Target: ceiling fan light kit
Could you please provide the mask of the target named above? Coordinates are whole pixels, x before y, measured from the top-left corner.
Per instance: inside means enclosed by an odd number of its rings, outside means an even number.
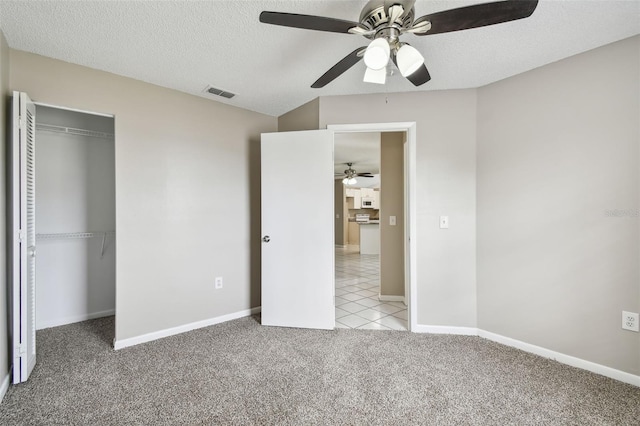
[[[363,81],[368,83],[385,84],[387,75],[387,70],[386,66],[379,69],[374,69],[367,67],[364,76]]]
[[[407,77],[411,75],[417,71],[424,63],[424,58],[417,49],[407,44],[403,44],[397,52],[396,57],[397,66],[400,72],[403,77]]]
[[[311,88],[322,88],[352,67],[364,57],[366,67],[364,81],[384,84],[386,79],[386,66],[391,58],[403,76],[415,86],[420,86],[431,79],[422,55],[413,47],[400,41],[400,37],[406,33],[421,36],[451,32],[493,25],[526,18],[532,15],[538,5],[538,0],[506,0],[472,5],[434,13],[415,18],[414,0],[371,0],[364,6],[358,22],[318,16],[264,11],[260,15],[260,22],[275,25],[305,29],[359,35],[372,40],[367,47],[358,48],[347,55],[312,84]],[[379,70],[385,70],[385,80],[379,78]]]
[[[389,61],[391,52],[389,42],[384,38],[377,38],[372,41],[367,48],[364,54],[364,61],[367,68],[374,70],[379,70],[386,67]]]

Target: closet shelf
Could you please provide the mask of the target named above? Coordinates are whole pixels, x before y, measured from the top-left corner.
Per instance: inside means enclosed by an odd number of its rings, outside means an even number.
[[[44,131],[77,135],[93,137],[112,140],[114,139],[114,135],[110,133],[101,132],[76,128],[61,126],[40,123],[36,123],[36,130]]]
[[[100,236],[102,237],[101,252],[101,258],[105,257],[104,256],[105,248],[107,236],[115,236],[115,231],[94,231],[90,232],[61,233],[36,234],[36,240],[40,240],[67,239],[86,239]]]
[[[89,232],[84,232],[62,233],[54,233],[40,234],[36,234],[36,240],[49,239],[80,239],[98,237],[102,237],[115,235],[115,231],[93,231]]]

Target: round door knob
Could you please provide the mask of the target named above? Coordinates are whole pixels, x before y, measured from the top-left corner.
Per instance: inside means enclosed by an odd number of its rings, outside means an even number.
[[[263,237],[262,240],[266,243],[268,243],[270,241],[270,237],[267,235]]]

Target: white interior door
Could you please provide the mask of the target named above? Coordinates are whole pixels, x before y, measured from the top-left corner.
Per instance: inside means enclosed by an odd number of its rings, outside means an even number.
[[[11,215],[12,233],[11,265],[12,271],[12,338],[13,350],[12,365],[13,383],[19,383],[27,380],[36,363],[35,294],[35,258],[36,254],[35,235],[35,131],[36,110],[35,106],[26,93],[13,92],[12,113],[13,128],[11,145],[11,191],[12,211]]]
[[[262,236],[262,325],[325,329],[333,329],[335,325],[334,294],[334,219],[333,132],[328,130],[275,133],[262,134],[261,144]]]

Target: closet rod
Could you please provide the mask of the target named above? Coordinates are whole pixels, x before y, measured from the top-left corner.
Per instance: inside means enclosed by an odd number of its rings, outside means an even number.
[[[36,123],[36,130],[58,133],[71,134],[76,135],[93,137],[105,139],[113,139],[114,137],[113,133],[108,133],[76,128],[61,126],[47,124],[41,123]]]

